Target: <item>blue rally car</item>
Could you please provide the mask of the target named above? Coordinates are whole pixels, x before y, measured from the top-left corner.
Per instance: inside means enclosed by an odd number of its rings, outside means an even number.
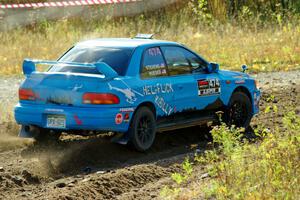
[[[204,124],[216,120],[216,111],[224,111],[224,120],[229,124],[248,128],[251,119],[259,110],[258,105],[260,97],[260,92],[256,85],[255,80],[245,73],[220,70],[218,64],[209,62],[186,47],[175,42],[155,40],[149,35],[140,35],[132,39],[96,39],[78,43],[56,61],[24,60],[23,71],[26,77],[19,90],[19,102],[15,109],[15,119],[22,127],[20,137],[32,137],[39,141],[50,135],[59,136],[62,132],[73,134],[110,132],[115,133],[114,141],[124,144],[129,143],[139,151],[144,151],[150,148],[154,141],[156,133],[175,129]],[[40,72],[36,70],[36,66],[41,64],[50,66],[46,72]]]

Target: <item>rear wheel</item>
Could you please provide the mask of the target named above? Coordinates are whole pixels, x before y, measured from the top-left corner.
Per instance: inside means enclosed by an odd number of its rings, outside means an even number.
[[[140,107],[136,112],[133,118],[128,132],[130,140],[130,143],[136,150],[141,151],[145,151],[149,149],[152,145],[154,141],[156,133],[156,122],[155,117],[152,111],[147,107]]]
[[[233,93],[229,103],[229,106],[225,113],[225,120],[226,122],[229,126],[234,125],[238,127],[241,127],[248,128],[249,125],[252,117],[252,106],[251,102],[249,98],[245,93],[241,92],[236,92],[234,93]]]

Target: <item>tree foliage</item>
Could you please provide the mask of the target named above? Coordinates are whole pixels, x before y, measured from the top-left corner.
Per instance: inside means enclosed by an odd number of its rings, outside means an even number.
[[[212,15],[213,18],[222,21],[236,19],[240,21],[242,20],[255,18],[259,21],[267,21],[278,20],[278,18],[285,19],[290,19],[291,16],[299,15],[300,11],[300,0],[254,0],[250,1],[242,0],[191,0],[190,3],[194,9],[195,12],[199,17],[202,21],[204,15]]]

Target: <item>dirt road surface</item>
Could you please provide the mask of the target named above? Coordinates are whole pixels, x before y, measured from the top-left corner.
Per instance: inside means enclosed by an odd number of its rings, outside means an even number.
[[[163,187],[171,182],[170,174],[180,170],[180,164],[186,156],[193,153],[192,147],[197,147],[198,151],[204,151],[209,147],[208,129],[198,127],[159,134],[153,147],[148,153],[138,153],[123,146],[111,143],[106,139],[98,136],[90,137],[76,137],[63,136],[59,142],[42,146],[35,144],[33,140],[20,139],[16,137],[18,127],[13,123],[13,118],[6,117],[1,119],[0,124],[0,199],[160,199],[160,192]],[[300,115],[300,70],[291,72],[262,73],[255,76],[259,82],[263,94],[261,102],[261,113],[252,120],[252,127],[263,125],[271,129],[276,125],[281,127],[281,118],[287,110],[293,110]],[[1,117],[5,116],[4,112],[11,112],[12,107],[17,101],[17,90],[21,79],[14,77],[0,77],[0,87]],[[264,113],[265,106],[272,104],[278,106],[278,113]],[[272,101],[268,100],[271,95],[275,97]]]

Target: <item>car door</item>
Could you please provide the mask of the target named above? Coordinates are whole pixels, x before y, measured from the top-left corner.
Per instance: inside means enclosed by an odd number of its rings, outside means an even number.
[[[169,77],[171,81],[174,92],[173,98],[174,110],[174,114],[181,114],[192,111],[197,109],[196,101],[195,97],[197,96],[197,86],[194,82],[194,78],[192,74],[192,67],[188,61],[185,55],[185,49],[179,46],[160,46],[167,64],[167,68]]]
[[[155,104],[157,116],[158,120],[165,119],[169,116],[174,112],[174,104],[173,100],[174,90],[173,84],[168,76],[167,67],[161,51],[159,47],[151,47],[144,50],[141,63],[140,76],[142,80],[143,84],[141,89],[142,91],[142,95],[144,96],[143,101],[149,101]]]
[[[209,63],[204,60],[200,57],[194,53],[186,49],[185,54],[186,57],[188,61],[192,67],[194,82],[197,86],[197,94],[194,98],[196,99],[197,109],[200,110],[204,110],[215,109],[221,106],[222,106],[222,102],[220,98],[221,92],[221,82],[218,74],[213,72],[214,73],[209,73],[207,72],[207,68]]]
[[[169,75],[176,90],[174,96],[174,100],[177,107],[177,111],[197,111],[207,109],[213,109],[216,107],[220,107],[222,103],[220,100],[221,86],[218,74],[216,73],[207,73],[208,62],[203,59],[199,56],[187,49],[183,47],[177,46],[167,46],[165,47],[161,47],[163,53],[167,64]]]

